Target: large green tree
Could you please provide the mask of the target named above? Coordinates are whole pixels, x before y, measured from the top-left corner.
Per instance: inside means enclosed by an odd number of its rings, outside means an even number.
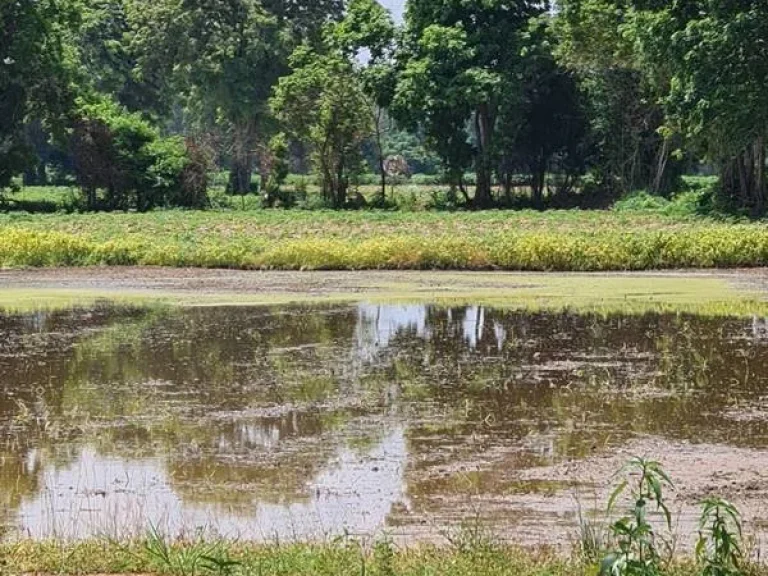
[[[349,59],[353,59],[365,93],[368,97],[369,105],[374,131],[373,141],[376,149],[377,167],[380,177],[380,197],[384,197],[386,192],[385,147],[385,137],[391,126],[387,112],[393,98],[396,83],[395,50],[396,29],[390,13],[376,0],[350,0],[347,5],[344,19],[332,29],[332,45]]]
[[[340,0],[186,0],[182,2],[175,0],[126,0],[133,48],[138,57],[138,72],[146,79],[162,79],[166,90],[174,94],[181,94],[188,113],[204,124],[215,126],[228,144],[228,155],[231,160],[230,190],[237,193],[248,192],[255,159],[267,154],[272,131],[268,99],[279,77],[288,72],[288,57],[296,44],[303,41],[313,42],[326,22],[338,16]]]
[[[461,187],[461,177],[466,168],[472,167],[476,173],[475,207],[488,207],[492,202],[492,177],[498,158],[499,115],[503,104],[518,98],[521,88],[519,80],[524,66],[524,48],[528,42],[529,24],[532,18],[539,16],[546,8],[542,2],[523,0],[486,0],[482,2],[467,2],[463,0],[409,0],[406,11],[406,30],[401,54],[402,70],[394,101],[396,115],[413,126],[422,125],[435,150],[442,158],[457,184]]]
[[[291,55],[291,73],[280,79],[272,101],[273,109],[283,126],[294,139],[309,144],[314,165],[322,179],[324,196],[333,206],[340,207],[346,204],[351,174],[361,168],[364,143],[373,136],[376,143],[378,163],[382,178],[382,195],[385,187],[384,151],[381,127],[385,108],[393,97],[395,80],[393,60],[395,29],[391,16],[376,0],[349,0],[343,20],[325,28],[318,44],[305,43]]]
[[[344,0],[262,0],[262,4],[265,10],[277,19],[278,26],[287,30],[292,37],[291,41],[297,44],[305,41],[314,42],[319,40],[323,27],[326,23],[338,20],[344,11]]]
[[[78,59],[81,75],[78,81],[82,88],[88,87],[92,92],[106,94],[131,110],[152,114],[164,112],[165,103],[160,100],[160,91],[161,81],[148,75],[141,81],[134,73],[137,63],[136,58],[132,51],[130,29],[125,0],[91,0],[81,6],[81,22],[72,43],[78,52]]]
[[[720,168],[722,193],[732,204],[756,214],[764,213],[768,205],[768,186],[766,182],[766,145],[768,138],[768,4],[762,0],[679,0],[672,3],[647,7],[638,14],[636,30],[638,42],[651,70],[668,72],[670,79],[664,102],[667,114],[667,130],[681,132],[702,156]]]
[[[342,52],[331,47],[322,53],[305,46],[298,49],[291,57],[292,73],[280,79],[272,101],[273,110],[282,125],[292,138],[309,144],[314,167],[322,179],[323,195],[335,207],[343,207],[346,203],[351,174],[358,170],[362,161],[362,145],[375,132],[370,110],[370,101],[353,62]]]
[[[173,0],[126,0],[128,17],[131,26],[132,48],[138,56],[138,72],[145,78],[165,78],[164,87],[168,93],[179,93],[188,111],[193,111],[198,118],[218,126],[226,136],[232,163],[230,186],[234,192],[243,193],[249,191],[255,153],[265,118],[266,103],[274,79],[281,73],[277,25],[257,0],[191,0],[180,2]]]
[[[514,101],[503,107],[500,122],[503,131],[500,136],[502,149],[499,175],[507,196],[511,200],[511,188],[518,174],[527,174],[533,206],[538,209],[544,209],[544,198],[547,191],[559,201],[568,200],[577,186],[579,177],[585,172],[589,153],[588,124],[583,98],[572,75],[557,64],[544,44],[536,55],[532,55],[527,73],[522,79],[524,88],[521,101]]]
[[[0,189],[9,186],[12,177],[24,170],[33,161],[33,151],[25,135],[24,123],[30,117],[44,119],[52,124],[58,124],[71,108],[73,95],[69,85],[69,61],[66,40],[67,34],[76,21],[77,13],[66,0],[13,0],[0,3]]]
[[[594,144],[593,169],[602,188],[614,196],[642,188],[659,193],[668,191],[675,186],[679,168],[671,156],[673,142],[663,129],[664,114],[661,99],[670,79],[663,68],[650,68],[636,41],[638,9],[649,3],[638,0],[559,0],[556,20],[557,50],[561,62],[577,75],[580,88],[585,93]]]

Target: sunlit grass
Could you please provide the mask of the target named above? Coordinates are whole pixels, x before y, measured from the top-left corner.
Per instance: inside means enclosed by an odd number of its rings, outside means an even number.
[[[115,265],[185,266],[219,268],[303,270],[418,269],[564,271],[597,271],[760,266],[768,264],[768,231],[763,224],[730,224],[700,219],[672,218],[654,214],[564,211],[545,212],[428,213],[260,211],[245,212],[193,212],[169,211],[146,214],[10,215],[0,216],[0,263],[1,267]]]
[[[466,576],[514,575],[519,576],[584,576],[597,573],[597,567],[576,559],[558,556],[546,550],[526,550],[480,542],[452,545],[411,547],[363,545],[353,540],[322,544],[295,544],[262,546],[233,543],[195,541],[186,543],[170,544],[149,539],[125,544],[105,541],[93,541],[76,544],[24,542],[4,545],[0,550],[0,557],[4,557],[8,571],[14,573],[79,574],[171,574],[188,576],[222,574],[233,574],[332,576],[342,575],[419,576],[425,575]],[[666,573],[670,576],[696,574],[695,565],[682,563],[671,567]]]

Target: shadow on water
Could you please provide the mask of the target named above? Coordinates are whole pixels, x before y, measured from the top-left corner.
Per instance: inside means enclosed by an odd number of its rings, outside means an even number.
[[[679,315],[611,316],[515,312],[476,307],[388,306],[162,309],[104,307],[0,317],[0,515],[18,534],[39,538],[126,537],[144,532],[150,524],[174,536],[204,529],[223,536],[257,539],[308,539],[347,533],[369,535],[381,531],[429,539],[474,515],[503,537],[514,526],[516,540],[535,542],[560,539],[573,525],[577,498],[601,495],[611,457],[653,448],[678,464],[689,494],[679,499],[683,514],[695,495],[720,485],[704,472],[716,456],[720,470],[756,483],[768,458],[768,326],[763,320],[713,319]],[[754,505],[756,522],[768,500],[767,493],[734,483],[732,488]],[[745,457],[755,469],[742,468]]]

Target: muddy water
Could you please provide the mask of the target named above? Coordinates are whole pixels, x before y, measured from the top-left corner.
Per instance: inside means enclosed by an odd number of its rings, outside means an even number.
[[[203,533],[258,540],[317,539],[346,534],[437,540],[476,527],[515,542],[563,544],[574,536],[578,509],[600,508],[615,468],[634,453],[659,457],[679,481],[673,499],[679,531],[690,531],[699,499],[715,491],[743,505],[750,530],[760,534],[768,525],[768,324],[760,319],[711,319],[677,315],[612,316],[511,312],[476,307],[378,306],[164,309],[100,306],[90,309],[0,317],[0,520],[11,535],[38,538],[130,537],[152,527],[175,536]]]

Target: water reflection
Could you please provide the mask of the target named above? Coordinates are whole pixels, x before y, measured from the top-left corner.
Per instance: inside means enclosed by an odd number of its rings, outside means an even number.
[[[15,522],[23,535],[35,538],[61,537],[82,539],[95,537],[128,538],[143,535],[149,526],[163,533],[174,535],[208,535],[235,539],[284,540],[325,538],[342,528],[350,534],[371,534],[382,528],[394,503],[403,501],[403,471],[406,454],[403,428],[398,428],[385,437],[361,458],[351,450],[342,450],[329,462],[327,468],[307,482],[307,498],[274,503],[262,498],[258,491],[250,491],[249,498],[230,504],[226,500],[200,501],[184,498],[176,488],[175,476],[162,459],[104,457],[90,447],[82,448],[72,463],[64,466],[48,465],[42,473],[42,483],[35,496],[24,500],[19,507]]]
[[[706,442],[741,450],[755,463],[768,462],[768,325],[764,319],[720,319],[673,315],[609,316],[512,312],[476,307],[388,306],[168,309],[107,307],[0,317],[0,516],[6,524],[32,537],[84,538],[101,533],[119,537],[143,532],[150,524],[175,535],[199,529],[241,538],[314,538],[344,533],[371,534],[380,530],[422,536],[457,523],[479,509],[489,526],[539,537],[554,524],[572,523],[573,492],[594,490],[589,475],[558,468],[631,448],[638,439],[652,438],[674,446]]]

